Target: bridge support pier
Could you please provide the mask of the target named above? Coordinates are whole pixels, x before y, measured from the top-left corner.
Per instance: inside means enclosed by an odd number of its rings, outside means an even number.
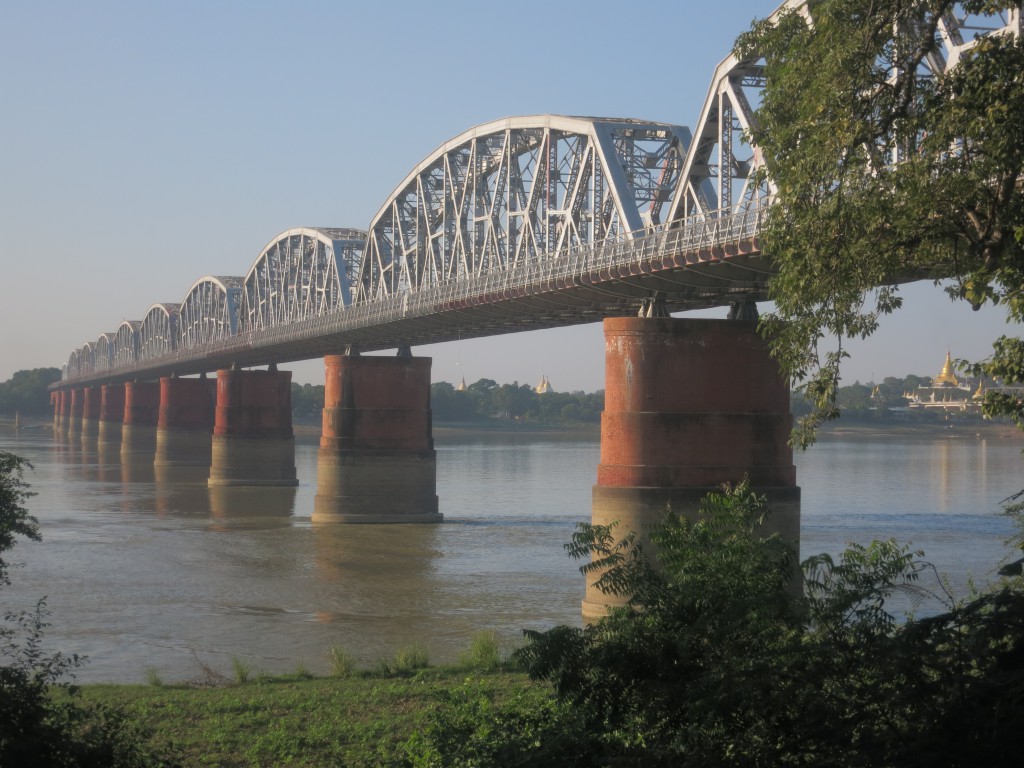
[[[212,458],[208,482],[209,486],[297,486],[294,439],[291,414],[291,371],[265,371],[219,370],[217,374],[217,386],[215,422],[212,443]]]
[[[158,420],[160,397],[160,385],[156,382],[127,382],[124,386],[124,397],[123,420],[121,435],[121,449],[122,459],[141,454],[154,456],[156,448],[156,427]]]
[[[67,424],[67,430],[69,437],[79,437],[82,431],[82,427],[84,403],[84,390],[81,388],[75,388],[70,391],[70,398],[69,416]]]
[[[322,436],[318,460],[318,485],[313,514],[313,522],[371,523],[434,523],[442,521],[436,493],[436,456],[433,444],[430,405],[430,358],[341,355],[325,357],[326,378]]]
[[[158,481],[176,479],[194,480],[207,479],[211,460],[211,438],[213,426],[216,381],[205,378],[180,378],[162,377],[160,381],[159,415],[157,424],[154,466]]]
[[[56,433],[60,431],[61,411],[61,397],[62,391],[53,391],[51,394],[51,405],[53,409],[53,429]]]
[[[96,441],[98,437],[101,400],[101,386],[86,386],[83,391],[83,407],[81,427],[81,439],[83,443]]]
[[[617,318],[604,320],[606,347],[606,398],[601,427],[601,460],[592,498],[592,523],[601,525],[618,521],[617,536],[634,529],[648,548],[647,529],[661,520],[668,505],[675,512],[692,518],[702,497],[726,483],[734,484],[749,476],[753,490],[767,496],[770,513],[766,528],[798,547],[800,515],[800,495],[788,441],[791,425],[789,390],[763,340],[756,333],[756,321],[655,318]],[[582,609],[584,620],[595,620],[621,601],[594,588],[595,575],[589,577]]]
[[[98,443],[102,445],[111,445],[120,444],[125,416],[125,384],[103,384],[101,388],[98,430]]]

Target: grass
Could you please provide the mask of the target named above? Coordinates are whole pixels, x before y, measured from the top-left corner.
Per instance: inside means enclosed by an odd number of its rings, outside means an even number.
[[[422,728],[430,712],[449,694],[462,688],[469,682],[499,700],[521,696],[545,698],[551,690],[545,685],[530,682],[525,674],[502,672],[468,675],[463,667],[427,668],[390,677],[378,677],[379,670],[352,672],[347,677],[307,678],[301,671],[286,676],[260,677],[248,684],[201,688],[164,684],[159,687],[140,685],[81,685],[81,699],[120,707],[150,734],[150,744],[182,766],[321,766],[325,765],[372,766],[400,765],[403,743]]]
[[[469,649],[460,656],[460,661],[465,667],[476,670],[488,671],[498,669],[503,664],[499,635],[493,630],[482,630],[473,635]]]

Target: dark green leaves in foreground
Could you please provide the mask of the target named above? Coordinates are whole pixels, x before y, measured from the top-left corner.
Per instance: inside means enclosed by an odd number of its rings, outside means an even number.
[[[696,523],[670,516],[651,536],[658,553],[657,568],[645,565],[634,540],[618,548],[608,528],[582,525],[570,548],[575,555],[589,554],[604,582],[630,601],[593,626],[532,632],[518,657],[534,677],[553,683],[554,701],[530,713],[462,700],[442,709],[417,744],[437,759],[423,765],[576,765],[697,766],[963,766],[1017,764],[1024,743],[1024,589],[1018,578],[964,604],[951,600],[920,555],[890,541],[850,547],[838,560],[822,554],[803,563],[803,591],[796,588],[793,556],[778,539],[761,534],[765,502],[743,485],[708,497]],[[944,613],[899,623],[887,606],[897,592],[910,602],[936,598]],[[487,750],[467,746],[482,732],[487,732]]]

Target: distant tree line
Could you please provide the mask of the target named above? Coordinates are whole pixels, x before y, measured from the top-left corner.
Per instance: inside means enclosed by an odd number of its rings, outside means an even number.
[[[61,371],[56,368],[38,368],[30,370],[19,370],[8,380],[0,384],[0,414],[12,416],[16,413],[39,416],[53,413],[47,386],[61,379]]]
[[[433,419],[437,422],[484,422],[498,420],[513,420],[565,424],[598,424],[604,405],[604,392],[552,392],[538,393],[529,385],[516,383],[499,385],[493,379],[481,379],[461,390],[447,382],[434,383],[431,387],[431,406]],[[317,418],[324,405],[324,386],[292,383],[292,403],[294,415],[299,418]]]
[[[919,409],[907,410],[910,401],[904,395],[913,393],[917,388],[931,386],[932,378],[924,376],[909,375],[904,377],[887,377],[880,383],[856,381],[852,384],[839,387],[835,398],[843,421],[888,423],[896,421],[918,423],[946,421],[953,419],[965,421],[982,420],[980,411],[944,411],[940,409]],[[791,409],[794,415],[800,417],[810,413],[810,406],[800,393],[794,393],[791,399]]]

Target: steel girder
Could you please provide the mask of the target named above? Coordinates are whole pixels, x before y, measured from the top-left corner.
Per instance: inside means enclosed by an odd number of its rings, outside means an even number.
[[[123,321],[115,333],[114,350],[114,368],[134,363],[139,357],[139,335],[143,321]]]
[[[753,125],[754,111],[760,102],[760,93],[765,84],[763,59],[742,59],[730,54],[716,69],[706,100],[694,132],[693,146],[687,157],[669,214],[669,219],[676,220],[694,216],[711,217],[738,212],[766,203],[776,190],[770,179],[759,184],[755,180],[755,173],[763,166],[763,157],[757,147],[750,145],[746,138]],[[956,65],[962,55],[986,35],[1021,34],[1022,13],[1019,5],[991,16],[967,15],[957,3],[956,10],[938,21],[938,48],[927,60],[923,78],[943,75]],[[789,12],[800,13],[809,24],[813,24],[813,13],[805,0],[787,0],[774,12],[772,19]]]
[[[115,345],[116,333],[105,333],[100,335],[94,346],[94,353],[93,368],[94,372],[99,372],[104,371],[110,368],[114,365],[115,357]]]
[[[475,127],[438,148],[407,176],[372,220],[355,291],[358,303],[381,300],[406,290],[421,290],[450,280],[506,271],[528,261],[555,258],[575,249],[627,237],[663,221],[662,212],[671,199],[689,145],[690,131],[680,126],[623,119],[598,119],[546,115],[505,119]]]
[[[239,320],[241,331],[260,330],[280,324],[322,315],[350,305],[352,298],[351,286],[357,273],[367,234],[363,230],[332,228],[295,228],[279,234],[264,248],[244,279]]]
[[[144,360],[156,358],[174,351],[177,347],[178,341],[178,322],[180,305],[175,303],[159,303],[152,305],[143,319],[139,335],[139,359]]]
[[[251,345],[253,335],[287,333],[286,325],[336,318],[346,309],[369,310],[399,301],[403,311],[422,293],[522,270],[527,265],[558,267],[611,245],[637,242],[671,228],[685,233],[713,225],[717,229],[753,212],[758,222],[774,191],[771,181],[754,182],[763,160],[757,148],[745,143],[764,84],[764,61],[730,56],[717,67],[694,134],[679,126],[633,120],[551,116],[510,118],[478,126],[442,145],[412,171],[377,212],[364,239],[358,229],[298,228],[279,234],[264,249],[245,278],[204,277],[194,284],[175,315],[174,305],[153,305],[142,324],[133,324],[135,347],[124,324],[111,343],[108,333],[70,354],[62,378],[79,379],[143,358],[160,361],[211,342],[214,347],[245,332]],[[609,286],[586,288],[589,277],[577,277],[564,289],[565,301],[538,298],[510,320],[496,306],[492,323],[484,306],[474,306],[473,315],[481,333],[493,324],[492,332],[595,320],[616,303],[654,294],[674,297],[679,306],[710,306],[761,289],[767,267],[753,252],[744,264],[722,260],[720,244],[699,246],[695,263],[681,273],[654,278],[638,253],[639,272],[631,268],[613,292]],[[1020,3],[990,17],[965,14],[959,5],[937,23],[937,50],[926,60],[922,78],[948,72],[982,35],[1021,35],[1022,15]],[[406,337],[404,343],[429,343],[446,337],[428,327],[463,320],[462,316],[420,320],[423,333]],[[795,11],[814,24],[805,0],[786,0],[773,15]],[[386,324],[362,343],[385,349],[394,332]],[[744,236],[756,252],[756,231]],[[503,284],[502,291],[516,293],[516,287]],[[747,269],[760,276],[746,280]]]
[[[195,282],[179,306],[179,347],[191,348],[233,336],[238,332],[238,322],[243,279],[239,277],[206,276]]]

